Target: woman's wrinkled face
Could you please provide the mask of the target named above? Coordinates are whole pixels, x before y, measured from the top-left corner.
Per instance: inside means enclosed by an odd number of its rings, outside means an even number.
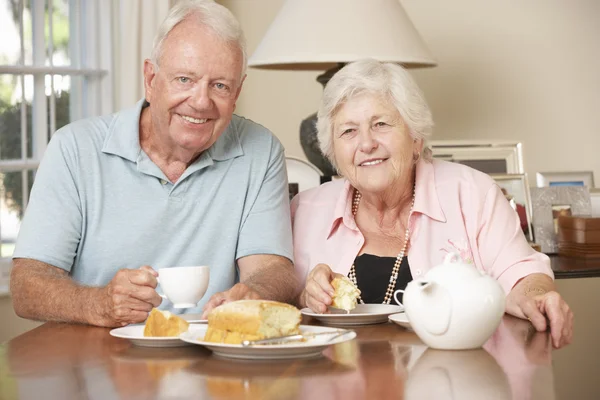
[[[380,193],[389,189],[395,185],[409,184],[414,163],[414,155],[422,148],[422,141],[413,139],[399,112],[389,99],[371,94],[364,94],[350,99],[339,108],[333,119],[333,149],[338,171],[349,180],[351,184],[362,192]]]

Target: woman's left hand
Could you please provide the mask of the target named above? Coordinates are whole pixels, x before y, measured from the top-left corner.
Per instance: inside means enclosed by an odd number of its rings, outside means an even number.
[[[557,291],[550,291],[543,294],[533,296],[529,296],[524,294],[509,293],[507,297],[506,312],[512,315],[522,318],[529,319],[537,331],[546,331],[549,325],[553,344],[555,348],[559,348],[571,343],[573,335],[573,324],[574,318],[573,313],[567,304]]]

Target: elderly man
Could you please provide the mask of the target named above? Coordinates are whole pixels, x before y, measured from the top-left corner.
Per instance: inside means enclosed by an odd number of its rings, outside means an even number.
[[[14,254],[11,288],[16,314],[24,318],[84,323],[110,327],[143,322],[153,307],[168,308],[173,305],[159,296],[155,269],[180,265],[209,265],[211,272],[210,284],[206,295],[197,307],[186,312],[205,312],[226,301],[257,297],[290,302],[298,292],[292,264],[291,231],[283,148],[277,139],[264,127],[232,114],[245,77],[246,57],[243,35],[236,20],[227,9],[211,1],[180,0],[171,11],[159,29],[151,59],[144,63],[145,100],[133,108],[112,115],[75,122],[56,132],[40,165]]]

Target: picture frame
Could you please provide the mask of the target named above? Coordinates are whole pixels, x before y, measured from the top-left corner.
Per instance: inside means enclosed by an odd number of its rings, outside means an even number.
[[[526,174],[490,174],[504,193],[511,206],[518,214],[523,232],[530,243],[534,241],[532,222],[532,212],[530,190]]]
[[[568,172],[536,172],[536,181],[537,187],[567,186],[584,186],[590,188],[595,188],[593,171],[570,171]]]
[[[588,216],[591,214],[591,205],[589,189],[584,186],[553,186],[551,187],[534,187],[530,188],[532,209],[532,222],[534,230],[535,241],[541,246],[542,252],[549,254],[554,254],[558,252],[556,225],[556,220],[559,215],[565,215]]]
[[[463,164],[488,174],[524,174],[522,144],[518,142],[478,141],[467,141],[437,140],[428,142],[429,147],[431,148],[433,157],[439,159]]]
[[[591,208],[591,216],[594,217],[600,217],[600,188],[590,188],[589,190],[590,194]]]

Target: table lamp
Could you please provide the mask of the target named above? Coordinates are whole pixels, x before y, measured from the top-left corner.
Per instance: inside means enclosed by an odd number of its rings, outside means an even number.
[[[247,64],[251,67],[266,69],[291,70],[325,70],[316,80],[324,86],[333,75],[347,63],[364,58],[373,58],[381,61],[397,63],[407,68],[429,67],[435,66],[436,62],[398,0],[286,0]],[[327,176],[335,175],[336,171],[320,151],[316,134],[316,112],[302,121],[300,129],[300,142],[309,161],[315,165]]]

